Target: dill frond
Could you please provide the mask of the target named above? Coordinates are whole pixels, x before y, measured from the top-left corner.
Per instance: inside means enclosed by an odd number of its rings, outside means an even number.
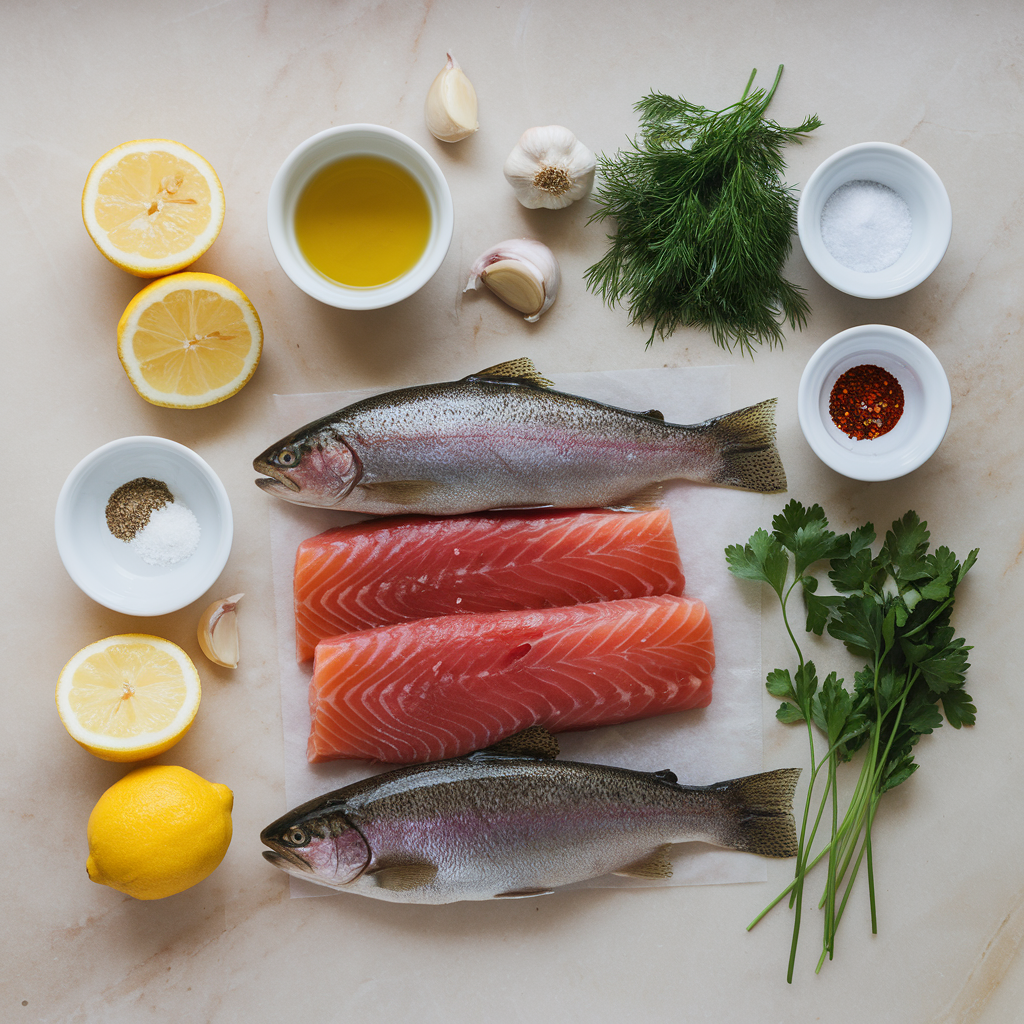
[[[585,272],[586,285],[609,305],[628,304],[631,323],[651,328],[647,345],[683,326],[706,330],[720,347],[753,355],[754,346],[767,342],[770,348],[783,342],[782,323],[803,328],[810,310],[801,290],[782,277],[782,268],[791,251],[796,222],[796,199],[780,179],[785,167],[781,147],[821,126],[815,115],[797,127],[785,128],[763,118],[782,74],[781,64],[770,90],[751,90],[756,68],[739,102],[717,112],[661,93],[649,93],[634,106],[640,116],[640,132],[627,149],[598,159],[600,182],[592,197],[599,206],[590,221],[616,221],[606,254]]]

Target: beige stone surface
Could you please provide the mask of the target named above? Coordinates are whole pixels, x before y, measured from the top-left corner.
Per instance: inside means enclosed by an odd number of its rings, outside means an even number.
[[[1024,375],[1021,358],[1021,53],[1024,13],[1013,0],[960,3],[723,0],[715,4],[439,0],[435,2],[41,1],[0,6],[0,131],[4,480],[2,784],[4,926],[0,938],[0,1020],[71,1022],[328,1020],[393,1021],[795,1021],[996,1024],[1017,1019],[1024,988],[1020,722]],[[549,373],[728,364],[734,405],[778,394],[780,439],[793,498],[820,503],[844,530],[869,519],[881,528],[913,507],[954,552],[982,551],[957,605],[956,626],[974,647],[969,685],[980,712],[974,730],[944,729],[915,748],[922,770],[883,801],[874,834],[879,934],[869,934],[865,887],[859,886],[840,929],[838,955],[815,976],[819,931],[815,912],[807,913],[794,985],[784,981],[791,917],[781,907],[748,935],[744,925],[789,879],[789,863],[769,863],[767,882],[625,891],[589,889],[548,898],[430,908],[391,905],[358,898],[290,899],[287,879],[260,858],[259,830],[284,810],[283,754],[266,496],[253,486],[252,458],[274,439],[273,394],[388,387],[453,377],[523,354]],[[807,290],[813,311],[806,329],[752,360],[717,350],[701,332],[685,330],[645,350],[646,333],[586,291],[581,274],[603,251],[604,228],[588,224],[589,201],[557,214],[520,208],[500,174],[503,160],[525,127],[561,122],[596,151],[614,152],[637,127],[632,103],[652,88],[719,108],[737,99],[752,67],[768,82],[778,62],[787,66],[769,115],[789,125],[816,111],[825,126],[787,153],[789,181],[798,186],[826,156],[857,141],[904,144],[936,169],[950,194],[955,225],[947,256],[927,282],[902,297],[875,302],[843,296],[819,280],[796,246],[787,273]],[[141,283],[103,260],[81,225],[80,192],[91,163],[114,145],[138,137],[173,137],[205,155],[219,171],[228,201],[223,233],[195,267],[234,280],[254,301],[267,333],[262,365],[241,394],[211,409],[178,412],[149,406],[134,393],[116,358],[115,323]],[[125,769],[94,759],[69,740],[55,713],[52,688],[67,657],[95,638],[137,629],[180,642],[201,666],[204,702],[191,733],[159,761],[182,764],[235,791],[235,838],[220,869],[193,890],[162,901],[139,903],[86,879],[85,823],[94,801]],[[362,121],[392,126],[425,146],[442,165],[455,199],[455,236],[443,268],[423,290],[395,308],[356,314],[321,306],[296,289],[277,266],[265,232],[266,197],[276,169],[297,143],[327,126]],[[221,476],[235,509],[235,546],[219,583],[192,607],[155,619],[130,619],[91,602],[65,574],[53,538],[53,506],[68,471],[99,444],[129,434],[160,434],[195,448]],[[841,329],[868,322],[898,325],[923,339],[944,363],[953,391],[953,417],[943,445],[925,467],[898,481],[864,485],[837,476],[814,458],[798,428],[795,400],[801,369],[817,345]],[[560,257],[565,285],[556,305],[534,326],[484,294],[461,296],[469,262],[491,243],[523,233],[545,240]],[[479,93],[481,131],[454,147],[434,141],[423,126],[422,101],[450,48]],[[242,664],[232,673],[203,660],[193,630],[209,599],[241,591]],[[805,737],[774,722],[774,700],[763,696],[764,765],[806,764]],[[762,621],[764,670],[791,658],[767,600]]]

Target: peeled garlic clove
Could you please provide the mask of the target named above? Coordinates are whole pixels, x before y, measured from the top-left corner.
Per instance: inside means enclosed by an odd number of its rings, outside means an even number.
[[[197,631],[198,641],[203,652],[212,662],[223,667],[236,668],[239,660],[239,642],[236,618],[236,605],[244,595],[236,594],[231,597],[216,601],[207,607],[200,619]]]
[[[529,129],[524,133],[504,164],[504,173],[521,204],[530,209],[542,208],[557,209],[565,207],[589,194],[593,187],[596,157],[588,148],[578,141],[572,132],[561,126],[554,125]]]
[[[447,62],[432,83],[425,102],[425,117],[427,126],[432,135],[441,141],[452,143],[462,140],[478,130],[478,107],[476,94],[471,82],[451,55],[447,53]]]
[[[525,318],[528,322],[535,322],[554,303],[560,284],[560,270],[554,255],[547,246],[533,239],[522,238],[507,240],[480,255],[471,267],[469,280],[463,292],[478,289],[481,283],[514,309],[527,314]]]

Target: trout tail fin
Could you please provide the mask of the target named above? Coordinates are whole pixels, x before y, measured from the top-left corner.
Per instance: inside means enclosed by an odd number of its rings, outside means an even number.
[[[773,398],[754,405],[712,419],[701,425],[702,433],[721,462],[708,482],[766,493],[784,491],[786,487],[786,475],[775,441],[776,436],[775,409],[777,400]]]
[[[721,845],[770,857],[795,857],[797,850],[797,836],[792,803],[801,770],[797,768],[774,770],[725,782],[709,788],[720,793],[723,808],[726,812],[716,841]]]

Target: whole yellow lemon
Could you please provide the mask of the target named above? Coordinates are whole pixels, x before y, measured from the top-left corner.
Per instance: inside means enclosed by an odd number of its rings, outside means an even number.
[[[93,809],[88,822],[89,857],[86,865],[90,879],[142,900],[158,899],[184,891],[207,877],[221,863],[232,837],[231,811],[234,797],[228,787],[210,782],[183,767],[155,765],[135,769],[105,791]]]

